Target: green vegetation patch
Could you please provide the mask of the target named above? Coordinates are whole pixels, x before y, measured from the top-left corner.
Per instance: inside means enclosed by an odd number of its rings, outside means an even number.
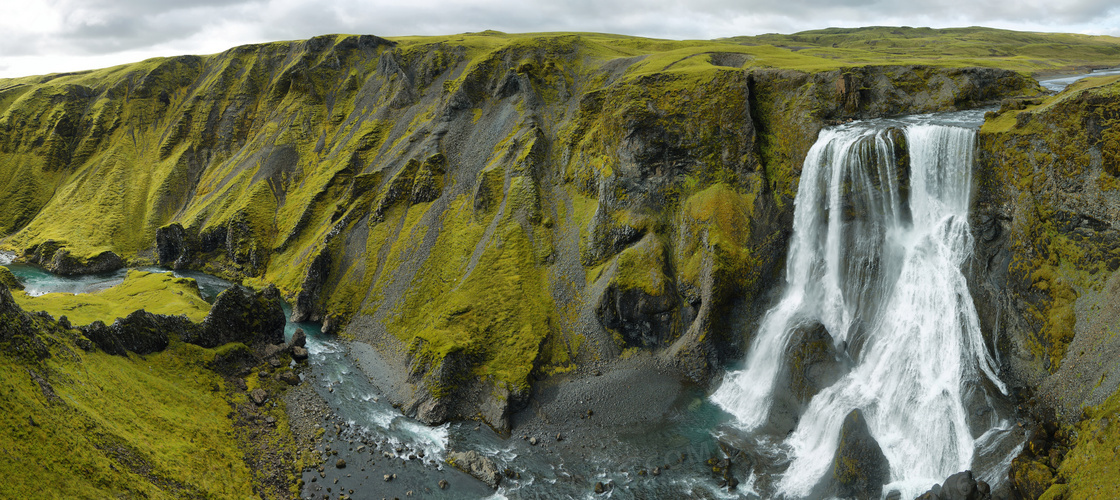
[[[52,293],[34,297],[23,293],[13,293],[15,300],[23,309],[31,311],[45,311],[56,317],[66,316],[73,325],[85,325],[99,320],[107,324],[138,310],[144,310],[153,314],[172,315],[184,314],[194,322],[201,322],[209,311],[210,305],[202,299],[196,283],[193,279],[176,277],[171,273],[158,273],[130,270],[123,283],[99,292],[86,294]]]
[[[1086,410],[1085,417],[1076,429],[1077,436],[1076,441],[1063,460],[1058,470],[1059,479],[1057,484],[1052,485],[1042,498],[1059,499],[1108,499],[1115,498],[1116,492],[1120,490],[1120,472],[1117,468],[1117,454],[1120,449],[1120,392],[1116,392],[1100,405]]]
[[[0,497],[19,498],[32,494],[63,498],[255,498],[252,475],[234,438],[232,422],[226,417],[231,407],[223,397],[224,381],[205,366],[214,351],[175,341],[165,352],[144,356],[116,357],[98,351],[84,352],[63,341],[53,343],[52,356],[37,366],[28,366],[0,352],[0,407],[0,468],[8,478],[0,484]]]

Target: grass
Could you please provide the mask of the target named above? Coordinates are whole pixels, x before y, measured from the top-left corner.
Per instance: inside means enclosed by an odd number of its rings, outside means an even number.
[[[173,315],[184,314],[194,322],[201,322],[209,311],[210,305],[202,299],[194,279],[176,277],[171,273],[153,273],[130,270],[123,283],[99,292],[87,294],[53,293],[33,297],[19,291],[12,295],[22,308],[29,311],[45,311],[57,318],[65,315],[73,325],[86,325],[95,321],[101,321],[108,324],[133,312],[142,309],[154,314]]]
[[[32,369],[48,380],[57,398],[47,398],[24,364],[0,352],[0,401],[5,409],[0,415],[0,467],[9,478],[0,485],[0,497],[17,498],[31,492],[64,498],[142,497],[147,498],[245,498],[254,496],[252,474],[243,461],[236,441],[228,437],[235,431],[227,415],[231,409],[223,395],[224,381],[204,366],[213,351],[175,341],[167,351],[143,357],[133,355],[125,359],[96,351],[86,353],[63,341],[52,348],[54,355]]]

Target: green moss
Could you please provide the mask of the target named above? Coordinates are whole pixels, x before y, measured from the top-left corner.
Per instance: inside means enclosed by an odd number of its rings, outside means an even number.
[[[485,226],[474,220],[466,197],[460,197],[445,214],[442,228],[426,267],[413,279],[399,308],[389,322],[390,331],[411,344],[413,338],[423,339],[423,347],[439,361],[454,351],[476,360],[474,375],[519,392],[528,389],[529,375],[537,361],[542,342],[550,332],[551,300],[530,239],[516,220],[508,213],[501,217],[493,238],[484,239]],[[477,263],[471,267],[472,253],[477,253]]]
[[[186,344],[174,343],[167,351],[149,356],[124,358],[97,352],[85,353],[64,344],[55,344],[56,355],[34,370],[48,380],[57,399],[48,399],[23,365],[0,352],[0,367],[8,375],[0,379],[0,400],[6,410],[0,414],[0,438],[6,451],[0,455],[0,470],[8,471],[9,479],[0,486],[0,496],[14,498],[49,491],[52,496],[76,498],[117,497],[177,498],[196,497],[246,498],[255,495],[252,472],[241,459],[243,453],[229,436],[235,431],[227,416],[231,408],[222,395],[223,380],[203,367],[210,351]],[[35,467],[35,474],[26,474],[28,466]]]
[[[22,290],[24,287],[10,270],[6,267],[0,265],[0,284],[2,284],[11,290]]]
[[[209,311],[210,305],[203,300],[194,279],[178,278],[171,273],[153,273],[130,270],[123,283],[99,292],[87,294],[54,293],[33,297],[23,293],[17,293],[13,295],[19,305],[28,311],[45,311],[56,317],[66,316],[73,325],[85,325],[98,320],[110,325],[115,319],[125,317],[134,311],[142,309],[154,314],[174,315],[185,314],[194,322],[201,322]]]
[[[1075,443],[1066,455],[1057,472],[1066,485],[1057,489],[1051,487],[1053,494],[1062,493],[1064,498],[1091,499],[1102,499],[1115,497],[1115,491],[1120,491],[1120,472],[1116,467],[1116,451],[1120,443],[1120,391],[1099,405],[1086,410],[1084,420],[1077,426]]]

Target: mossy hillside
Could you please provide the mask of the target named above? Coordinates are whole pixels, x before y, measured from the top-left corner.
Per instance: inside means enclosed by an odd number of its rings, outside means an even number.
[[[19,292],[13,295],[20,307],[30,311],[44,311],[57,318],[64,316],[74,325],[86,325],[95,321],[111,324],[118,318],[124,318],[134,311],[142,309],[154,314],[173,315],[184,314],[194,322],[201,322],[209,311],[210,305],[202,299],[194,279],[176,277],[171,273],[153,273],[131,270],[122,283],[102,291],[86,294],[52,293],[34,297]]]
[[[1115,166],[1120,153],[1118,125],[1120,106],[1115,98],[1120,78],[1086,79],[1062,93],[1022,110],[1007,110],[987,120],[979,139],[981,155],[977,178],[983,211],[999,206],[1003,217],[1010,219],[1011,261],[1008,268],[1016,285],[1012,292],[1037,334],[1029,334],[1032,355],[1051,374],[1059,368],[1067,345],[1073,340],[1075,321],[1074,307],[1081,290],[1099,290],[1120,264],[1120,251],[1106,222],[1115,218],[1108,208],[1116,203],[1118,195],[1099,180],[1120,176]]]
[[[0,418],[0,430],[6,450],[0,465],[10,477],[0,488],[4,497],[18,497],[34,492],[63,497],[140,496],[151,498],[176,498],[188,497],[243,498],[256,495],[253,474],[242,459],[242,451],[229,436],[235,431],[227,415],[231,409],[223,395],[225,382],[205,366],[213,351],[177,342],[164,352],[144,357],[121,358],[96,351],[84,352],[66,338],[51,337],[51,357],[32,366],[11,356],[6,348],[0,358],[5,375],[0,381],[0,396],[6,410]],[[36,383],[36,375],[45,381]]]
[[[82,84],[82,98],[98,104],[78,117],[104,130],[54,176],[38,173],[49,154],[32,138],[18,144],[29,152],[0,158],[0,165],[31,165],[49,187],[80,201],[72,207],[53,199],[2,243],[23,250],[52,235],[77,255],[108,248],[134,261],[150,259],[155,233],[178,222],[187,236],[185,265],[231,277],[276,283],[290,299],[313,288],[312,307],[330,329],[365,338],[345,325],[356,315],[384,326],[403,347],[419,335],[433,354],[467,353],[465,372],[497,387],[520,392],[534,366],[571,359],[573,345],[611,356],[610,335],[593,316],[572,312],[599,302],[588,272],[563,272],[556,279],[579,284],[565,301],[553,301],[552,264],[600,266],[648,235],[664,244],[665,287],[680,291],[710,278],[718,281],[700,309],[735,290],[745,269],[772,271],[780,261],[800,162],[820,127],[831,120],[968,106],[986,95],[1030,91],[1026,78],[920,67],[922,78],[939,82],[940,94],[923,94],[907,66],[841,72],[842,63],[780,49],[723,42],[678,42],[592,34],[481,34],[389,40],[339,35],[242,47],[211,56],[157,60],[90,73],[20,80],[5,113],[31,115],[47,102],[25,98],[38,88],[57,93]],[[713,275],[677,258],[688,248],[710,248],[695,240],[715,237]],[[686,200],[718,184],[721,202],[707,204],[718,213],[682,215]],[[96,172],[120,179],[132,168],[142,195],[113,196]],[[888,107],[861,100],[856,90],[867,81],[891,99]],[[89,220],[145,220],[104,232]],[[697,322],[700,340],[723,316],[710,312]],[[750,220],[750,232],[735,232],[720,220]],[[475,305],[486,290],[494,290],[501,303]],[[432,308],[470,303],[470,313]],[[1018,79],[1018,86],[988,83],[1003,77]],[[320,280],[308,272],[314,262],[325,268]],[[678,287],[682,268],[693,285]],[[806,71],[764,69],[791,64]],[[677,225],[692,219],[699,221],[684,232]],[[583,234],[578,244],[560,239]],[[71,233],[83,235],[80,241],[60,237]],[[724,350],[711,348],[712,363]]]
[[[769,34],[728,39],[741,43],[773,46],[810,57],[831,59],[851,65],[876,64],[909,64],[916,61],[926,64],[970,65],[1006,68],[1028,73],[1067,71],[1077,68],[1120,66],[1120,38],[1074,34],[1020,32],[979,27],[938,29],[901,27],[868,27],[863,28],[834,28],[806,31],[789,35]]]

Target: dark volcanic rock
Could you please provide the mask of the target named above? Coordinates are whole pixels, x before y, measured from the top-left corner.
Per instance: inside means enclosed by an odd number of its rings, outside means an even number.
[[[158,229],[156,233],[156,242],[158,258],[161,265],[176,269],[185,267],[189,262],[191,252],[198,247],[198,238],[189,232],[179,223],[174,223]]]
[[[219,295],[196,335],[184,339],[184,341],[206,347],[214,347],[230,342],[242,342],[248,344],[266,343],[271,344],[282,343],[285,320],[278,291],[273,286],[261,291],[254,291],[239,285],[234,285]]]
[[[297,346],[292,347],[292,357],[294,360],[301,361],[308,359],[309,354],[306,348]]]
[[[29,315],[21,309],[12,297],[9,290],[4,284],[0,282],[0,343],[8,343],[6,349],[11,355],[24,356],[37,360],[45,359],[50,356],[48,349],[37,334],[46,322],[46,318]]]
[[[848,414],[841,429],[840,441],[832,463],[831,474],[827,475],[814,492],[813,497],[868,498],[879,498],[882,493],[882,487],[889,481],[890,475],[889,464],[878,443],[870,433],[861,411],[857,409]]]
[[[500,482],[502,477],[497,467],[493,461],[473,450],[465,452],[453,452],[448,455],[448,462],[455,467],[465,472],[482,481],[492,488],[496,488]]]
[[[226,346],[218,351],[209,366],[217,372],[229,376],[241,376],[250,372],[259,362],[251,349],[243,344],[235,343]]]
[[[292,313],[290,318],[293,322],[314,321],[320,321],[322,317],[320,294],[321,290],[329,275],[331,264],[331,255],[329,249],[323,247],[308,266],[299,292],[292,306]]]
[[[801,415],[814,395],[824,388],[831,385],[844,375],[850,363],[846,354],[835,347],[832,337],[823,324],[816,321],[799,325],[790,337],[785,353],[787,357],[784,368],[776,382],[775,398],[770,415],[770,424],[776,433],[783,434],[794,429]]]
[[[251,400],[258,406],[263,405],[267,401],[269,396],[267,392],[260,388],[256,388],[251,391],[249,395]]]
[[[69,276],[83,274],[95,274],[114,271],[125,266],[122,258],[112,251],[104,251],[98,254],[87,258],[83,258],[72,255],[70,251],[65,248],[66,243],[53,240],[47,240],[27,249],[24,254],[30,261],[40,265],[53,273]]]
[[[194,333],[198,327],[190,322],[185,316],[171,316],[157,315],[141,310],[129,314],[126,318],[119,318],[111,325],[107,326],[100,320],[80,328],[84,335],[105,352],[117,355],[125,355],[127,350],[138,354],[147,354],[162,351],[169,345],[170,338],[175,337],[184,338]]]
[[[294,333],[291,341],[290,345],[294,347],[306,347],[306,336],[305,332],[301,329],[297,328]]]

